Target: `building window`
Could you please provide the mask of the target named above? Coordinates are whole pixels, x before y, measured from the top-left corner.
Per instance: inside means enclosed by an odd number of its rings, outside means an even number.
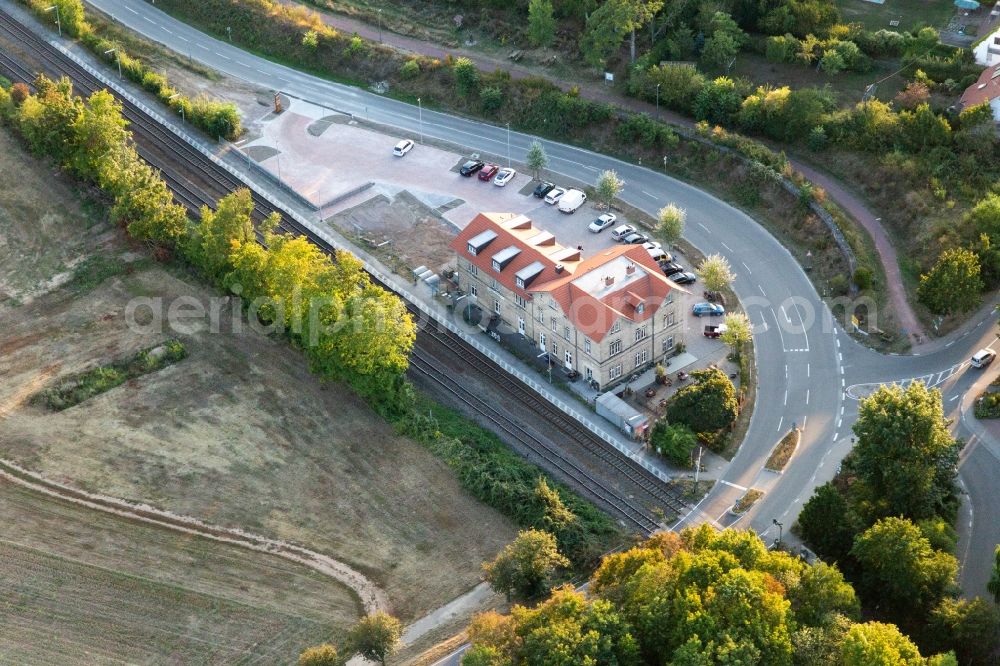
[[[672,310],[664,315],[664,326],[668,326],[667,327],[675,325],[676,321],[675,320],[675,314]]]
[[[662,344],[664,352],[670,351],[674,346],[674,336],[668,336],[666,340]]]
[[[523,308],[526,306],[526,302],[524,298],[518,294],[514,293],[514,301],[517,306]]]
[[[640,327],[635,330],[635,341],[638,342],[646,337],[646,331],[645,327]]]
[[[557,318],[553,316],[553,317],[550,318],[550,326],[553,331],[557,331],[558,326],[557,322]]]
[[[614,380],[620,378],[623,371],[621,363],[610,368],[609,376],[611,380]]]
[[[553,340],[551,347],[552,347],[551,351],[553,356],[557,358],[558,352],[558,344],[554,341]]]
[[[544,315],[540,308],[536,312],[536,318],[540,323],[544,323]]]
[[[573,356],[571,351],[567,350],[564,355],[564,359],[566,367],[572,367]]]
[[[636,310],[637,314],[643,314],[644,310],[644,305],[645,304],[641,303],[636,307]]]
[[[570,327],[568,326],[564,326],[564,331],[563,335],[564,339],[569,340],[570,336]]]
[[[470,263],[467,264],[467,271],[472,275],[478,275],[478,267],[474,264],[470,262]]]
[[[499,262],[495,260],[493,260],[492,265],[494,270],[498,272],[499,272],[503,269],[502,268]]]
[[[621,328],[621,323],[620,321],[616,321],[610,330],[610,333],[614,334],[620,332]]]
[[[590,354],[591,352],[591,342],[589,339],[585,339],[584,344],[584,349],[586,353]]]
[[[648,361],[649,354],[648,350],[643,350],[636,353],[635,356],[635,367],[637,368],[644,364]]]
[[[477,251],[475,245],[474,247],[471,243],[467,245],[467,249],[469,254],[474,256],[477,255]]]
[[[523,289],[525,287],[523,279],[520,277],[516,277],[516,286]]]
[[[478,296],[478,290],[476,285],[470,285],[470,292],[471,296],[476,297]]]
[[[496,314],[500,314],[501,312],[501,301],[499,300],[495,300],[494,303],[494,310]]]
[[[610,343],[609,350],[609,355],[613,356],[621,352],[622,347],[621,343],[621,339],[616,339]]]
[[[665,301],[666,304],[670,304],[674,302],[674,295],[672,291],[670,293],[669,292]]]

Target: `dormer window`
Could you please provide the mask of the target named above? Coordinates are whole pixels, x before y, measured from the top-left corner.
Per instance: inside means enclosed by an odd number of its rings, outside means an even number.
[[[644,311],[644,305],[643,303],[639,303],[636,308],[636,313],[641,315]]]
[[[494,259],[492,263],[493,269],[498,272],[502,270],[501,263]]]
[[[477,255],[477,250],[475,246],[473,246],[470,242],[467,247],[468,253],[473,256]]]
[[[517,277],[516,280],[516,286],[519,288],[523,289],[525,286],[524,281],[521,277]]]

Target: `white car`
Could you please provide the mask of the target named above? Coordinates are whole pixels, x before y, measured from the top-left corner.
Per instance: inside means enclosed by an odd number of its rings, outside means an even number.
[[[649,250],[656,249],[662,249],[662,244],[657,241],[648,241],[643,244],[643,247]]]
[[[554,187],[544,198],[544,202],[551,205],[557,203],[566,192],[566,189],[559,187]]]
[[[407,139],[401,141],[394,146],[393,150],[393,154],[398,157],[401,157],[407,154],[415,145],[413,141]]]
[[[558,208],[560,212],[571,214],[577,210],[586,202],[587,198],[585,193],[576,189],[570,189],[559,199]]]
[[[616,215],[609,213],[601,215],[588,226],[588,230],[593,233],[598,233],[611,226],[616,222]]]
[[[517,171],[511,168],[504,168],[499,171],[493,180],[494,186],[503,187],[508,183],[515,178]]]
[[[635,226],[628,224],[624,224],[612,230],[611,235],[613,239],[620,242],[626,237],[636,231]]]

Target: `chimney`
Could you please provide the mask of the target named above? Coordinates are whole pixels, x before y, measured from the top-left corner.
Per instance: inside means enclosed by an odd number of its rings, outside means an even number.
[[[612,276],[606,276],[604,280],[605,282],[605,286],[608,287],[612,286],[614,283],[614,277]]]
[[[555,265],[554,269],[557,274],[561,274],[562,273],[564,269],[564,265],[560,263]]]
[[[626,275],[631,275],[635,273],[636,268],[634,264],[630,263],[626,268]]]

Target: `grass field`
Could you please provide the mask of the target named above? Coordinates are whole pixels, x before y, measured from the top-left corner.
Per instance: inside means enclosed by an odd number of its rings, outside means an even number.
[[[147,261],[98,215],[87,217],[72,189],[0,131],[0,174],[17,174],[18,188],[0,187],[0,289],[13,295],[0,304],[0,454],[48,477],[89,490],[138,501],[217,524],[297,543],[345,562],[364,572],[388,593],[393,612],[406,622],[450,601],[478,584],[482,562],[490,558],[517,533],[510,521],[464,492],[450,469],[419,444],[398,435],[350,391],[338,385],[322,384],[308,372],[303,357],[282,339],[231,326],[232,319],[225,316],[217,333],[204,320],[191,320],[172,330],[139,332],[128,328],[125,315],[132,298],[163,299],[164,309],[181,295],[205,303],[214,295],[178,271]],[[130,381],[57,414],[29,404],[28,397],[86,369],[119,360],[174,336],[182,340],[189,357],[157,372]],[[19,612],[30,618],[49,618],[48,630],[78,636],[80,650],[102,649],[107,632],[62,625],[82,621],[50,610],[53,579],[42,574],[54,566],[50,561],[3,579],[19,581]],[[87,567],[111,571],[122,590],[133,584],[109,564],[92,560],[85,549],[74,556],[61,555],[54,544],[33,546],[84,567],[64,576],[83,599]],[[128,271],[103,271],[82,290],[72,280],[74,267],[94,255],[128,260]],[[136,606],[129,614],[146,615],[151,628],[181,617],[161,618],[156,609],[165,602],[149,592],[146,607]],[[341,631],[356,618],[352,600],[340,611],[324,611],[331,632]],[[261,605],[277,593],[253,589],[236,601]],[[169,660],[165,642],[149,648],[171,663],[194,663],[197,659]],[[13,562],[31,559],[16,555],[23,546],[8,546],[3,557]],[[189,555],[192,567],[209,566],[209,554]],[[284,632],[306,632],[272,624],[279,644]],[[219,602],[192,597],[191,603],[222,607]],[[228,612],[237,626],[241,605]],[[191,615],[193,627],[212,625]],[[38,630],[27,624],[23,636]]]
[[[282,559],[157,528],[77,506],[0,481],[0,512],[4,523],[0,542],[0,663],[59,664],[180,663],[288,663],[306,646],[339,637],[333,627],[345,627],[362,612],[352,595],[339,584],[303,566]]]
[[[859,22],[871,30],[909,30],[922,25],[928,25],[939,29],[945,26],[955,11],[952,0],[885,0],[884,4],[877,4],[863,0],[835,0],[844,22]],[[891,26],[890,21],[899,21],[899,26]]]

